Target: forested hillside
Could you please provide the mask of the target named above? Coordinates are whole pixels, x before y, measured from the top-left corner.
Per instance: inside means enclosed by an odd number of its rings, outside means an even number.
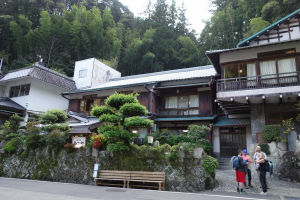
[[[185,14],[184,6],[175,4],[175,0],[169,5],[163,0],[152,0],[145,9],[144,18],[135,17],[128,8],[123,5],[117,0],[0,0],[0,58],[4,58],[3,70],[17,69],[29,65],[42,58],[45,65],[72,76],[75,61],[92,57],[96,57],[111,66],[118,69],[124,75],[128,75],[203,65],[208,63],[205,53],[206,50],[214,49],[233,48],[239,41],[300,7],[300,0],[212,0],[213,14],[212,18],[206,22],[206,26],[199,38],[189,27]]]

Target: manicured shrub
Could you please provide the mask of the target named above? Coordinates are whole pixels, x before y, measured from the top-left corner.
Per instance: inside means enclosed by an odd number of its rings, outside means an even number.
[[[204,157],[202,161],[202,166],[209,175],[213,178],[215,178],[216,172],[216,168],[218,167],[218,163],[217,159],[216,159],[212,157],[207,155],[207,156]]]
[[[261,151],[267,154],[268,155],[270,155],[270,148],[268,144],[259,144],[260,148],[261,146]]]
[[[124,117],[141,116],[142,116],[146,115],[147,111],[147,109],[142,105],[138,103],[127,103],[121,106],[119,111],[121,112],[119,113],[122,113]]]
[[[40,130],[37,126],[38,124],[38,123],[37,121],[29,121],[31,122],[27,122],[25,130],[25,132],[27,135],[32,134],[39,134]]]
[[[46,145],[46,141],[44,137],[41,135],[37,134],[33,134],[28,136],[27,137],[25,141],[25,145],[27,149],[34,149],[45,146]]]
[[[45,136],[46,141],[46,145],[50,147],[51,149],[58,150],[64,147],[64,145],[67,143],[68,137],[69,139],[68,135],[62,134],[55,132],[56,133],[51,133]]]
[[[196,143],[202,139],[205,138],[208,133],[209,133],[210,129],[210,128],[204,125],[198,126],[200,125],[189,125],[188,128],[188,134],[187,132],[188,137],[189,137]]]
[[[153,126],[153,121],[149,119],[146,119],[138,117],[133,117],[125,119],[124,126],[127,128],[149,128]]]
[[[107,150],[113,152],[117,152],[128,151],[130,150],[129,146],[122,143],[123,142],[119,142],[117,143],[112,143],[107,145]]]
[[[113,110],[106,106],[94,106],[91,111],[91,115],[94,116],[99,117],[104,114],[114,114]]]
[[[135,95],[131,94],[127,94],[115,93],[107,98],[105,102],[106,104],[107,105],[116,109],[117,110],[119,110],[121,106],[127,103],[138,103],[138,101]]]
[[[40,123],[45,124],[62,123],[66,121],[67,117],[66,113],[64,111],[58,110],[50,110],[41,115],[40,119]]]
[[[104,114],[100,116],[99,119],[100,122],[112,123],[116,124],[120,121],[120,117],[116,115],[110,114]]]
[[[24,137],[16,137],[14,138],[13,138],[8,142],[4,145],[3,150],[8,153],[12,153],[16,152],[16,151],[23,143]]]
[[[70,128],[68,124],[51,124],[41,127],[41,130],[49,133],[53,131],[58,131],[64,133],[66,133],[70,131]]]
[[[269,143],[273,141],[277,142],[280,141],[281,136],[280,138],[281,126],[279,125],[266,125],[263,130],[262,132],[262,136],[264,140],[265,140]]]
[[[203,140],[199,142],[199,146],[202,147],[204,151],[208,153],[212,152],[213,148],[212,144],[208,141],[207,140]]]

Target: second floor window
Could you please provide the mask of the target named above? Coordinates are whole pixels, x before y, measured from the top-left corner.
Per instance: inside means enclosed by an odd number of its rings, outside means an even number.
[[[188,96],[174,96],[166,97],[165,100],[165,108],[168,109],[183,109],[194,108],[199,107],[199,96],[197,95],[190,95]]]
[[[87,77],[87,71],[89,70],[85,69],[84,70],[80,70],[79,73],[79,78],[83,78]]]
[[[30,84],[24,84],[26,85],[12,86],[10,89],[9,97],[11,98],[16,97],[29,95],[30,88]]]

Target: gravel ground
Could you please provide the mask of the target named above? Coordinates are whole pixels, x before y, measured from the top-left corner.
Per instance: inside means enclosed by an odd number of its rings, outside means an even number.
[[[216,175],[216,179],[218,183],[218,186],[212,191],[221,192],[236,192],[237,183],[235,181],[235,172],[229,165],[227,161],[223,161],[223,163],[221,162],[220,166],[217,170]],[[300,184],[298,183],[289,182],[281,180],[280,180],[276,177],[269,178],[269,174],[267,174],[267,180],[269,189],[268,190],[268,194],[278,196],[286,196],[299,197],[300,200]],[[253,188],[246,189],[247,194],[248,193],[256,193],[256,194],[261,192],[260,184],[256,171],[252,171],[252,182]],[[247,176],[246,179],[247,181]]]

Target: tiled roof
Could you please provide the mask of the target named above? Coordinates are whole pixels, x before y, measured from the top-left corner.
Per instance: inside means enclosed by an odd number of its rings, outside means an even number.
[[[278,25],[282,23],[286,20],[287,20],[295,15],[298,15],[296,14],[300,13],[300,8],[286,16],[272,24],[258,32],[242,41],[237,44],[237,47],[240,47],[246,45],[248,41],[250,41],[258,36],[259,36],[266,32],[267,31],[272,29]]]
[[[34,65],[28,68],[24,68],[12,71],[11,71],[5,75],[1,78],[0,82],[5,82],[20,78],[29,77],[35,78],[44,82],[55,85],[62,88],[66,89],[67,91],[71,91],[76,89],[75,82],[70,78],[66,76],[55,71],[45,67],[37,63],[34,64]]]
[[[121,86],[143,84],[158,82],[177,80],[183,80],[187,79],[198,78],[214,76],[216,75],[216,71],[212,65],[207,65],[209,66],[204,66],[188,68],[158,72],[152,73],[143,74],[139,75],[127,76],[119,78],[112,79],[108,82],[99,85],[85,90],[102,89],[107,88],[111,88]]]
[[[25,111],[26,109],[24,107],[10,99],[11,98],[5,97],[0,97],[0,107],[14,109],[14,110]]]

